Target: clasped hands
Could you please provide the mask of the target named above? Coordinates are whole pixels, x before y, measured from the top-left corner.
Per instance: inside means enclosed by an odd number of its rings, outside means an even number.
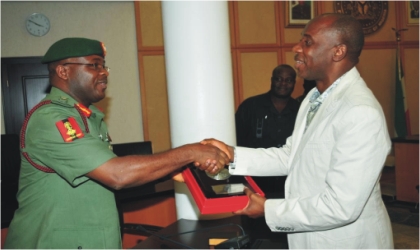
[[[216,174],[221,171],[224,167],[234,160],[234,148],[222,142],[215,139],[205,139],[199,143],[205,145],[211,145],[218,148],[224,154],[218,159],[207,159],[203,162],[198,161],[194,161],[194,166],[195,166],[212,174]],[[238,215],[246,215],[252,218],[256,218],[264,216],[264,205],[266,198],[259,195],[260,194],[255,193],[248,188],[245,188],[244,192],[248,196],[249,200],[245,208],[237,211],[233,212],[233,214]],[[173,176],[173,180],[184,182],[181,174]],[[225,153],[226,157],[223,156]]]
[[[212,139],[207,139],[197,143],[188,145],[193,153],[193,162],[194,166],[212,175],[215,175],[224,169],[227,164],[228,166],[232,158],[233,161],[233,154],[228,150],[228,146],[222,142]],[[172,179],[178,182],[184,182],[181,172],[174,172],[172,175]]]

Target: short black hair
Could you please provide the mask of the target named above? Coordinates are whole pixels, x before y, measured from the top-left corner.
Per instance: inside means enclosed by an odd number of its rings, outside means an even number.
[[[360,55],[364,45],[364,36],[363,29],[362,25],[357,19],[350,15],[337,13],[326,13],[320,16],[334,16],[336,19],[332,24],[330,28],[334,30],[338,33],[342,44],[346,44],[349,58],[352,62],[358,62],[358,58]]]
[[[290,69],[293,73],[292,74],[295,79],[296,77],[296,72],[294,68],[287,64],[281,64],[277,66],[277,67],[273,69],[272,73],[272,77],[276,75],[277,73],[286,69]]]

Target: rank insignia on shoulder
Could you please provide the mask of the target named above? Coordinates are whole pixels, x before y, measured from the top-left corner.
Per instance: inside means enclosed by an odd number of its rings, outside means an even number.
[[[84,135],[76,121],[74,117],[69,117],[69,118],[56,122],[56,125],[65,142],[71,142],[77,139],[84,137]]]
[[[90,109],[79,103],[76,104],[78,108],[82,111],[84,115],[88,118],[91,116],[92,112]]]

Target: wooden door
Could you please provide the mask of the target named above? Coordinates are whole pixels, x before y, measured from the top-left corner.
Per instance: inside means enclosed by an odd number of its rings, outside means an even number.
[[[6,143],[7,147],[2,148],[2,161],[1,170],[2,174],[1,187],[1,206],[2,212],[1,223],[2,227],[1,232],[2,249],[6,237],[9,225],[13,217],[14,211],[18,206],[16,198],[18,187],[18,182],[20,165],[19,146],[19,135],[22,124],[26,115],[50,90],[47,66],[41,63],[41,57],[27,57],[23,58],[1,58],[1,78],[3,106],[3,111],[5,123],[5,131],[6,135],[2,135],[2,142]]]
[[[50,87],[48,74],[47,65],[41,64],[41,57],[24,57],[20,58],[1,58],[1,79],[3,99],[3,107],[5,123],[5,134],[19,134],[26,114],[50,91]]]

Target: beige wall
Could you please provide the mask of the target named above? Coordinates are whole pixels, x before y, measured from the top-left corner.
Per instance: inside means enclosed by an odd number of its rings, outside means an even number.
[[[232,48],[238,56],[237,74],[236,74],[238,89],[236,100],[237,105],[247,98],[268,91],[270,82],[271,71],[277,64],[284,63],[294,65],[294,54],[291,50],[293,46],[300,38],[303,27],[287,26],[284,15],[286,7],[286,1],[236,1],[231,4],[233,11],[233,19],[235,23],[235,43]],[[396,50],[397,46],[395,33],[391,28],[407,29],[401,36],[401,53],[405,76],[406,98],[411,120],[411,134],[419,134],[419,94],[418,90],[419,82],[419,74],[418,25],[407,25],[406,15],[400,13],[406,6],[406,2],[389,1],[387,18],[384,24],[376,33],[365,36],[365,45],[357,68],[383,108],[386,118],[390,136],[394,138],[394,111]],[[317,6],[318,14],[329,12],[333,12],[333,1],[317,1],[313,3]],[[292,96],[297,97],[303,93],[302,80],[299,76]]]
[[[235,98],[235,110],[243,100],[251,96],[267,92],[270,86],[271,71],[277,65],[283,63],[294,65],[294,54],[291,49],[301,37],[302,27],[288,25],[286,19],[287,1],[229,1],[230,28]],[[376,32],[365,37],[365,45],[357,68],[383,108],[387,123],[390,137],[394,137],[394,121],[396,65],[396,52],[397,45],[395,33],[391,28],[408,29],[401,34],[400,47],[405,76],[406,97],[411,119],[411,134],[419,134],[419,25],[408,24],[407,15],[407,8],[408,2],[398,1],[389,1],[387,18],[382,27]],[[161,73],[157,78],[154,72],[165,72],[164,65],[160,60],[164,60],[163,33],[160,1],[145,2],[141,1],[135,3],[137,23],[138,49],[140,65],[140,75],[142,87],[143,118],[145,126],[144,136],[154,142],[154,150],[159,151],[167,150],[170,146],[170,139],[168,117],[168,109],[167,104],[146,93],[163,93],[166,88],[166,79]],[[317,11],[316,15],[333,11],[333,1],[314,1]],[[303,92],[303,79],[298,77],[292,97],[299,97]],[[158,116],[154,110],[159,110]]]
[[[106,110],[108,126],[114,142],[140,141],[145,138],[154,141],[157,147],[162,140],[162,144],[157,151],[161,151],[170,147],[169,135],[161,129],[163,120],[161,113],[154,124],[154,117],[148,117],[148,111],[155,109],[146,99],[141,105],[139,67],[143,72],[142,93],[147,98],[145,88],[156,85],[156,81],[146,82],[151,77],[156,77],[157,68],[152,68],[152,75],[146,75],[143,57],[164,59],[161,32],[160,2],[140,2],[142,7],[136,9],[133,2],[2,2],[1,4],[1,57],[42,56],[53,41],[69,36],[84,36],[104,41],[108,49],[107,63],[111,68],[107,100],[98,104]],[[229,2],[230,7],[232,42],[234,64],[234,68],[236,106],[247,96],[266,91],[268,85],[255,88],[248,84],[252,82],[265,82],[274,64],[285,63],[293,64],[292,44],[298,40],[302,28],[284,28],[284,2],[256,2]],[[390,135],[393,136],[393,102],[395,71],[395,35],[390,27],[409,28],[402,36],[403,48],[402,52],[406,76],[407,101],[410,109],[412,133],[417,135],[419,130],[418,120],[418,83],[419,75],[418,26],[406,26],[404,15],[395,15],[404,11],[405,2],[389,2],[389,13],[386,23],[378,33],[367,37],[367,45],[363,53],[358,68],[380,102],[387,117]],[[25,31],[24,19],[33,12],[41,12],[48,16],[52,24],[51,30],[45,37],[32,37]],[[317,2],[320,12],[332,11],[332,2]],[[301,78],[296,87],[293,96],[298,96],[302,91]],[[135,11],[140,12],[140,18],[136,32]],[[269,33],[278,32],[278,36],[260,34],[264,31]],[[156,127],[158,132],[155,136],[148,128]],[[160,111],[166,105],[156,102]],[[244,25],[249,21],[260,26]],[[261,19],[253,20],[256,16],[266,16]],[[3,118],[0,131],[4,133]],[[140,40],[137,48],[136,33]],[[157,77],[159,84],[165,81]],[[137,55],[142,63],[138,66]],[[255,66],[249,62],[262,63]],[[142,118],[146,124],[143,126]]]
[[[51,44],[64,37],[85,37],[99,40],[105,43],[107,50],[106,63],[111,68],[106,99],[97,104],[106,111],[106,120],[114,143],[143,141],[143,128],[142,121],[139,77],[137,55],[136,32],[134,6],[134,2],[109,2],[105,1],[97,2],[9,2],[1,1],[1,57],[13,57],[42,56]],[[51,22],[51,28],[48,34],[42,37],[36,37],[29,35],[25,28],[25,20],[32,12],[39,12],[45,14]],[[4,128],[3,111],[1,133],[5,133]]]

